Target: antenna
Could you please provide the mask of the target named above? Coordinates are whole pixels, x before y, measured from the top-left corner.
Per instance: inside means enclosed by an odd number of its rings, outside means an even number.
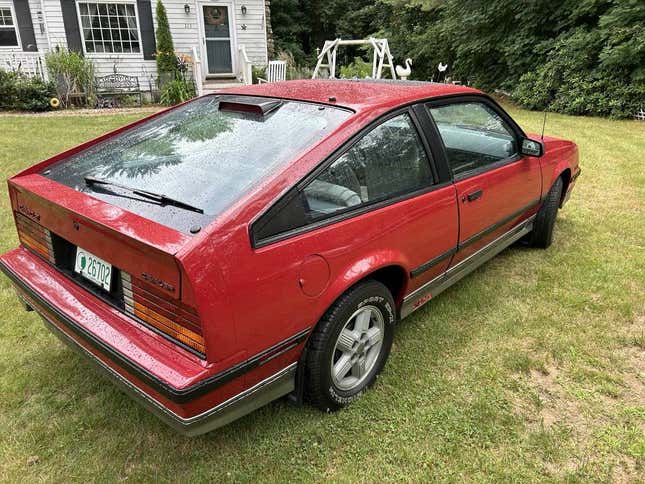
[[[547,111],[545,110],[544,112],[543,125],[542,129],[541,140],[545,139],[544,138],[545,124],[546,126]]]

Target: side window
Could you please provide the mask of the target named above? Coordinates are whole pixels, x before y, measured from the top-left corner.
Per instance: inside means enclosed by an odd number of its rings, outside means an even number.
[[[449,163],[454,175],[481,168],[498,161],[512,157],[518,153],[516,139],[513,132],[496,112],[484,103],[473,102],[449,104],[437,107],[430,107],[429,111],[436,124],[446,149]]]
[[[294,188],[255,223],[252,230],[254,243],[303,226],[339,212],[414,191],[432,183],[432,177],[428,158],[410,116],[406,113],[392,118],[378,126],[364,136],[339,158],[322,172],[301,191]]]
[[[383,200],[407,193],[431,184],[432,178],[429,162],[422,144],[410,116],[406,113],[395,117],[378,126],[363,137],[356,144],[304,188],[304,195],[307,217],[311,222],[347,209]]]

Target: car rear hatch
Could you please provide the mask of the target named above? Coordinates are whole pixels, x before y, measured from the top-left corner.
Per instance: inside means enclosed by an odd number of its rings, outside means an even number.
[[[65,152],[24,171],[9,181],[12,205],[22,245],[99,298],[200,356],[206,356],[205,337],[196,306],[194,292],[176,255],[185,247],[194,245],[194,236],[218,217],[243,197],[335,130],[352,115],[347,109],[304,102],[244,96],[219,95],[202,97]]]
[[[139,322],[188,350],[203,357],[206,353],[201,323],[194,302],[191,289],[182,273],[181,267],[174,254],[192,238],[177,231],[35,174],[13,178],[9,183],[12,206],[21,245],[53,266],[61,273],[99,298]]]

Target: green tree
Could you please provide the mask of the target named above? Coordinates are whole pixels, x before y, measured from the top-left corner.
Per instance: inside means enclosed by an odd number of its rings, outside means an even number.
[[[157,49],[156,56],[157,68],[160,75],[164,73],[177,74],[178,72],[176,58],[173,41],[165,8],[161,0],[157,0],[156,13],[157,26],[156,31],[156,43]]]
[[[338,37],[363,38],[371,35],[387,37],[396,62],[409,57],[415,60],[411,78],[426,80],[437,79],[439,62],[449,64],[448,76],[489,91],[499,89],[509,92],[524,106],[570,113],[628,117],[641,107],[645,98],[645,2],[641,0],[533,0],[522,2],[512,0],[272,0],[273,28],[278,49],[291,51],[298,62],[312,64],[316,47],[321,47],[324,40]],[[340,53],[339,65],[348,64],[361,50],[343,49]]]
[[[385,6],[381,3],[367,0],[272,0],[271,5],[272,26],[277,51],[287,51],[291,53],[298,64],[306,63],[311,65],[315,57],[316,48],[322,48],[325,40],[330,40],[338,37],[349,38],[363,38],[380,29],[382,20],[377,11]],[[343,63],[350,63],[358,53],[356,49],[344,49],[341,53]]]

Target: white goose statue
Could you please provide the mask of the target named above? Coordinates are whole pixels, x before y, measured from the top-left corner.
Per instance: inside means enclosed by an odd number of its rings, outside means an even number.
[[[405,67],[398,65],[395,68],[397,76],[403,80],[407,80],[411,73],[411,69],[412,61],[409,57],[405,61]]]

